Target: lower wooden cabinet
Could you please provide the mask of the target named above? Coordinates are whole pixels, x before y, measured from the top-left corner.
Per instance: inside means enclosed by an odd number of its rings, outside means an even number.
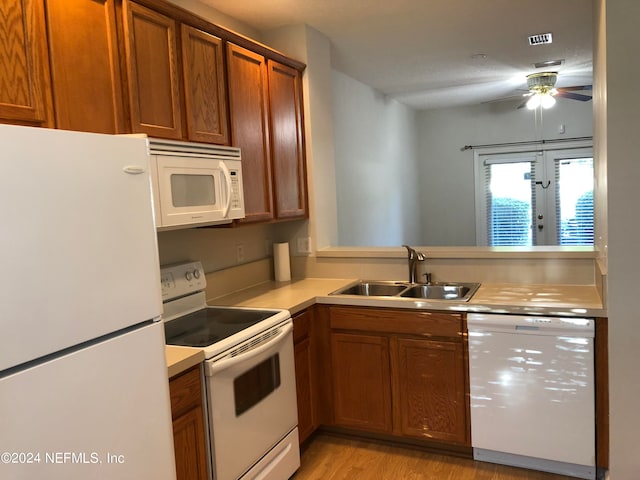
[[[391,384],[389,364],[389,339],[379,336],[344,333],[332,333],[331,338],[334,414],[336,425],[383,433],[391,433]]]
[[[423,340],[414,338],[392,337],[391,342],[391,363],[393,375],[394,413],[394,434],[463,444],[468,443],[465,395],[465,379],[463,346],[460,342]]]
[[[202,427],[204,421],[202,409],[194,408],[181,416],[173,420],[174,449],[175,453],[177,476],[178,480],[185,479],[206,479],[206,452],[199,446],[204,446],[206,441],[204,431]]]
[[[204,417],[202,401],[202,386],[200,372],[200,366],[196,366],[185,372],[172,378],[170,382],[170,393],[173,424],[174,446],[177,476],[177,480],[207,480],[207,452]]]
[[[316,410],[317,393],[315,387],[316,385],[311,330],[313,321],[313,307],[293,316],[294,328],[294,349],[296,380],[299,440],[302,444],[316,429],[318,425]]]
[[[333,392],[333,421],[335,426],[414,439],[430,440],[462,447],[470,447],[470,432],[467,373],[462,318],[460,314],[352,307],[330,307],[330,322],[331,380]]]

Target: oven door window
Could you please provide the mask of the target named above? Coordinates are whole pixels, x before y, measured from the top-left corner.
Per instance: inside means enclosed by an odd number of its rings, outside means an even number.
[[[210,175],[182,174],[171,174],[171,191],[172,203],[174,207],[185,207],[215,205],[215,184],[214,177]]]
[[[257,404],[281,385],[279,353],[269,358],[234,379],[235,415],[239,416]]]

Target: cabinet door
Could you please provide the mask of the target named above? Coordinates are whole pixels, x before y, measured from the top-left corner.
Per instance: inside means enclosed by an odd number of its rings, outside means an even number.
[[[294,344],[296,383],[299,439],[300,443],[307,439],[315,429],[315,422],[313,405],[312,384],[312,375],[311,371],[312,365],[310,339],[306,338]]]
[[[268,60],[271,142],[275,197],[275,212],[276,218],[289,218],[304,217],[307,213],[306,179],[302,119],[301,77],[298,71],[274,61]]]
[[[272,178],[269,142],[267,87],[267,69],[264,57],[239,46],[227,43],[227,53],[231,130],[232,144],[241,148],[243,181],[245,200],[245,219],[241,222],[263,221],[273,219]]]
[[[203,416],[201,370],[200,366],[196,366],[172,378],[169,383],[172,416],[173,422],[174,447],[177,475],[177,480],[207,480],[207,447],[205,433],[205,424]]]
[[[391,433],[391,392],[389,362],[389,342],[387,337],[353,334],[331,333],[331,355],[334,403],[334,418],[336,425],[383,433]]]
[[[302,444],[315,430],[318,426],[317,402],[319,397],[316,364],[316,340],[313,333],[315,329],[314,325],[315,307],[311,307],[293,316],[293,334],[295,361],[298,419],[299,440]]]
[[[179,417],[173,420],[173,424],[174,446],[176,465],[177,480],[207,480],[207,460],[205,446],[206,441],[203,428],[204,423],[203,416],[203,409],[199,407],[191,410]]]
[[[53,117],[50,87],[50,80],[43,7],[43,0],[1,0],[0,8],[0,121],[11,123],[41,126],[53,126]]]
[[[463,344],[458,342],[429,341],[394,337],[391,344],[392,369],[394,381],[393,391],[394,411],[394,434],[438,440],[469,445],[467,410],[465,400],[465,374]]]
[[[221,144],[229,144],[228,125],[228,116],[225,81],[223,62],[223,43],[221,39],[187,25],[181,25],[181,32],[183,71],[185,98],[187,132],[189,140]]]
[[[180,104],[180,93],[176,39],[177,25],[175,21],[154,11],[131,2],[125,2],[124,27],[131,121],[132,130],[157,137],[176,139],[182,138],[182,130]]]
[[[116,30],[115,9],[113,0],[65,0],[65,1],[47,1],[47,16],[51,70],[53,82],[56,124],[57,128],[72,130],[113,134],[124,133],[123,99]]]

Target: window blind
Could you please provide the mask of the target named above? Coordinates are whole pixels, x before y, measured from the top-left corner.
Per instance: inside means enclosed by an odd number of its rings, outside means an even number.
[[[535,182],[535,163],[531,161],[514,160],[510,161],[502,159],[498,161],[485,161],[483,185],[487,212],[486,223],[488,237],[487,246],[531,246],[535,240],[532,225],[533,212],[535,212],[535,197],[533,189]]]
[[[556,229],[558,237],[558,245],[586,245],[590,246],[594,244],[594,210],[593,187],[593,158],[576,158],[574,159],[561,159],[555,162],[554,170],[555,190]]]

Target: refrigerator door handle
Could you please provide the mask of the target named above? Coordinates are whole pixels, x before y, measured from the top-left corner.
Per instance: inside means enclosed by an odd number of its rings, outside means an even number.
[[[128,165],[123,168],[123,171],[128,174],[136,175],[141,174],[146,172],[146,170],[143,166],[133,165]]]

